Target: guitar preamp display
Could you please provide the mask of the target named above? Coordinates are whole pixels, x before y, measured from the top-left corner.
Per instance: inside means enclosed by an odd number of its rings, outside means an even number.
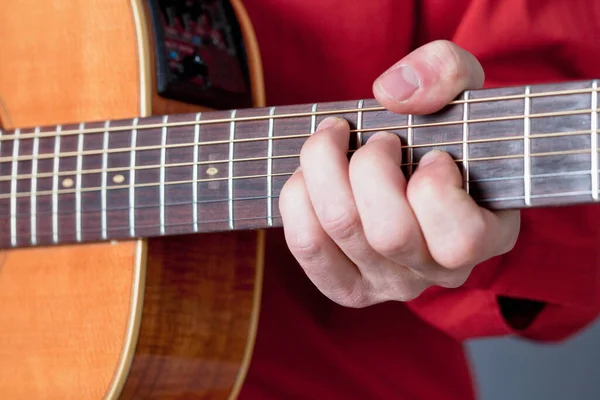
[[[163,97],[218,109],[252,107],[252,97],[245,48],[236,16],[229,2],[225,0],[148,0],[151,18],[151,28],[154,36],[157,92]]]

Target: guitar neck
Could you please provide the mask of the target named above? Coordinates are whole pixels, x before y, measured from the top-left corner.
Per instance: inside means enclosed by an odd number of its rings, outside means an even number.
[[[409,179],[423,154],[433,149],[444,150],[454,157],[463,174],[465,190],[484,208],[501,209],[569,205],[597,202],[599,198],[598,94],[596,81],[468,91],[439,113],[425,116],[399,115],[385,110],[373,100],[350,101],[165,116],[42,127],[4,131],[0,137],[0,248],[101,241],[203,232],[275,227],[282,225],[277,202],[281,188],[298,165],[300,148],[322,119],[332,115],[344,117],[351,125],[350,155],[377,131],[388,130],[400,136],[403,143],[403,170]]]

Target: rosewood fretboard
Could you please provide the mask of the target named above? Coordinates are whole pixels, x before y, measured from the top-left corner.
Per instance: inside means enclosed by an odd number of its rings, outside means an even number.
[[[302,145],[321,120],[330,115],[340,115],[350,121],[353,131],[351,150],[363,144],[378,130],[391,130],[403,139],[404,171],[409,178],[423,153],[435,148],[450,152],[463,172],[465,189],[484,207],[498,209],[580,204],[598,201],[599,193],[598,97],[596,80],[561,84],[469,91],[436,115],[409,116],[390,113],[371,100],[213,112],[24,129],[2,132],[0,139],[0,248],[97,241],[199,232],[262,228],[281,225],[277,197],[284,183],[299,164],[298,155]]]

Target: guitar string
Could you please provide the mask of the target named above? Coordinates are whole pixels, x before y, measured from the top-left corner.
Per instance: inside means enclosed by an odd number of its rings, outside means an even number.
[[[198,125],[221,124],[234,122],[263,121],[267,121],[270,119],[280,119],[332,115],[364,112],[387,111],[383,106],[374,106],[366,108],[349,108],[337,110],[325,110],[310,112],[276,114],[272,116],[267,115],[229,118],[223,118],[207,120],[177,122],[159,123],[144,125],[113,126],[106,130],[103,128],[91,128],[65,130],[60,134],[63,136],[93,133],[129,131],[135,128],[138,130],[175,127],[182,127]],[[448,103],[448,106],[455,105],[513,100],[554,96],[560,96],[576,94],[590,94],[600,91],[599,89],[589,89],[572,89],[526,94],[506,95],[466,99],[457,99]],[[56,133],[53,131],[39,133],[38,137],[53,137]],[[10,135],[0,135],[0,142],[14,139],[14,134]],[[35,137],[35,133],[22,133],[19,139],[26,139]],[[422,127],[431,126],[428,124],[413,125],[413,127]],[[99,122],[101,121],[91,121],[87,123]],[[247,110],[257,110],[251,108]],[[461,120],[460,123],[466,122]]]
[[[549,199],[591,195],[592,191],[574,191],[555,194],[548,194],[532,195],[531,199]],[[138,232],[147,229],[153,229],[163,227],[165,228],[192,225],[192,222],[182,222],[180,223],[167,223],[163,225],[158,224],[142,225],[135,226]],[[485,202],[490,202],[524,200],[525,196],[515,196],[510,197],[486,199]],[[267,215],[256,217],[236,218],[233,222],[258,221],[262,223],[267,220]],[[224,219],[198,221],[198,226],[220,223],[229,224],[230,220],[228,218]],[[52,242],[52,234],[45,231],[39,231],[37,238],[39,244],[45,236],[48,238],[48,242]],[[100,235],[102,229],[85,229],[81,231],[82,236],[91,234]],[[120,226],[118,227],[109,227],[108,231],[127,231],[130,226]],[[10,242],[11,235],[2,234],[5,232],[0,232],[0,242]],[[61,230],[61,236],[66,236],[75,235],[75,230]],[[16,237],[25,237],[25,241],[29,241],[29,235],[26,233],[20,233]],[[275,215],[271,216],[273,220],[280,220],[282,216]],[[126,239],[132,236],[125,235],[118,238]],[[95,239],[82,240],[84,242]],[[266,226],[261,224],[261,227]]]
[[[93,192],[105,189],[108,191],[123,189],[151,187],[158,187],[162,185],[153,181],[148,183],[139,183],[134,185],[124,184],[116,184],[112,186],[105,187],[86,187],[70,189],[60,189],[56,191],[50,190],[43,190],[35,192],[21,192],[4,194],[0,194],[0,200],[5,199],[33,196],[43,196],[55,194],[64,194]],[[206,178],[195,180],[170,181],[164,182],[164,186],[174,185],[203,183],[245,179],[266,178],[280,176],[291,176],[293,172],[280,173],[248,175],[242,175],[230,177]],[[540,153],[531,153],[530,157],[545,157],[565,155],[588,154],[593,154],[591,150],[566,150]],[[473,158],[468,159],[469,162],[475,162],[510,159],[519,159],[524,158],[524,154],[517,154],[515,155],[508,155],[487,157]],[[418,163],[401,163],[402,167],[411,165],[418,166]],[[464,160],[456,158],[455,163],[459,163]],[[600,153],[600,149],[596,151]]]
[[[283,140],[305,138],[311,137],[310,133],[269,137],[260,137],[229,140],[221,140],[193,143],[183,143],[134,147],[126,147],[110,149],[94,150],[88,150],[80,153],[75,151],[58,153],[57,157],[67,157],[99,155],[128,152],[134,150],[138,152],[144,151],[180,148],[190,148],[193,146],[207,146],[223,144],[254,142],[267,142],[271,140]],[[494,122],[499,122],[513,120],[524,120],[525,116],[507,116],[503,117],[474,119],[464,121],[449,121],[436,123],[422,124],[414,124],[410,126],[413,129],[420,127],[434,127],[460,125],[475,123]],[[528,115],[527,118],[533,119],[534,118],[558,117],[589,114],[595,111],[591,109],[586,109],[582,110],[575,110],[564,112],[541,113]],[[370,132],[400,130],[407,129],[409,125],[397,125],[399,126],[364,128],[360,131],[361,133]],[[50,153],[39,155],[24,155],[16,157],[16,161],[28,161],[55,158]],[[0,157],[0,162],[10,162],[15,161],[13,157]],[[443,142],[438,144],[434,143],[426,144],[435,146],[446,145]],[[494,138],[497,140],[488,140],[490,143],[502,138]],[[350,130],[350,133],[356,133],[358,130]],[[23,139],[20,133],[19,140]]]
[[[220,197],[213,199],[206,199],[198,201],[187,201],[165,202],[164,207],[190,206],[188,205],[204,206],[212,204],[228,202],[230,201],[229,197]],[[559,173],[540,174],[532,175],[532,179],[572,176],[588,176],[591,170],[578,170]],[[524,177],[523,175],[505,176],[501,177],[467,180],[466,183],[473,184],[482,183],[515,180],[521,181]],[[277,194],[270,196],[249,196],[233,197],[231,200],[235,202],[271,199],[275,199],[280,196]],[[128,205],[117,205],[113,207],[109,205],[106,209],[106,212],[118,212],[130,210],[132,207]],[[160,203],[137,205],[133,209],[139,210],[157,208],[161,207]],[[31,217],[28,207],[25,212],[17,212],[17,217]],[[60,210],[55,214],[60,215],[72,215],[74,211],[70,210]],[[48,212],[36,212],[36,216],[44,217],[53,215],[54,213],[50,211]],[[89,213],[98,213],[103,212],[96,210],[87,210],[78,212],[82,215]],[[486,202],[490,200],[483,198],[474,198],[474,202]]]
[[[330,112],[334,113],[338,113],[338,114],[343,112],[343,110],[333,110]],[[5,136],[0,138],[0,139],[11,140],[10,135],[8,135],[10,137],[6,137],[7,135],[3,135]],[[289,116],[294,117],[300,116],[297,114],[294,114]],[[76,131],[75,133],[79,134],[80,133],[84,131]],[[272,117],[266,118],[263,117],[262,119],[272,119]],[[125,130],[126,129],[125,127],[121,127],[121,130]],[[487,100],[485,99],[480,99],[480,101],[485,101]],[[208,123],[214,123],[217,121],[211,121]],[[520,98],[524,98],[524,96],[517,96]],[[593,112],[597,112],[597,110],[590,110]],[[47,136],[53,136],[53,134],[51,133]],[[279,116],[279,118],[282,118],[286,116],[284,116]],[[499,119],[494,119],[492,120],[496,121]],[[436,145],[444,145],[439,143]],[[505,100],[507,97],[508,96],[504,96]],[[362,112],[366,111],[363,108]],[[560,115],[560,113],[555,113],[558,115]],[[145,127],[149,129],[151,127]],[[13,156],[13,162],[15,161]],[[581,92],[585,92],[583,91],[578,91]],[[487,99],[488,102],[490,100],[488,99]],[[590,92],[592,91],[588,91],[586,92]],[[462,121],[463,123],[466,121]],[[190,124],[188,125],[192,125],[194,124]],[[557,154],[556,152],[553,154]],[[564,115],[564,114],[565,113],[561,114]],[[391,128],[386,128],[389,129]],[[574,152],[577,153],[579,152]]]
[[[265,157],[254,157],[212,160],[193,162],[170,163],[164,165],[165,168],[186,167],[227,163],[231,162],[236,163],[273,160],[277,159],[294,158],[299,157],[301,154],[288,154],[284,155]],[[465,141],[455,141],[441,142],[438,144],[424,143],[426,144],[402,145],[400,149],[414,149],[431,147],[456,146],[466,144],[474,144],[503,142],[524,139],[524,136],[509,136],[480,139],[472,139]],[[131,167],[114,167],[103,169],[99,168],[91,169],[59,171],[57,176],[71,176],[77,174],[85,175],[106,172],[126,172],[162,168],[163,164],[154,164],[150,165],[143,165]],[[550,138],[555,137],[559,138],[571,136],[591,135],[592,130],[579,130],[568,132],[558,132],[533,134],[528,137],[534,139]],[[39,173],[34,176],[31,174],[18,174],[17,179],[45,178],[56,176],[52,171],[47,173]],[[0,181],[11,181],[11,177],[0,177]],[[85,156],[80,152],[74,152],[74,156]],[[129,152],[136,148],[131,147],[122,151]],[[52,155],[46,159],[53,159]],[[163,148],[158,146],[157,150]],[[350,153],[355,152],[350,149]],[[38,156],[34,159],[39,160]]]

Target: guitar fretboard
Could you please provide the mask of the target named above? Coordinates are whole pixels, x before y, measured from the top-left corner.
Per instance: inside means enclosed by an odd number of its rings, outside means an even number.
[[[0,137],[0,248],[97,241],[199,232],[262,228],[282,225],[277,202],[281,188],[298,165],[300,149],[321,120],[331,115],[341,116],[351,123],[350,155],[378,130],[393,131],[403,140],[403,170],[409,178],[422,156],[432,149],[448,151],[463,173],[465,188],[481,206],[493,209],[519,208],[590,203],[599,200],[598,94],[596,81],[547,85],[469,91],[439,113],[425,116],[395,114],[383,109],[373,100],[365,100],[214,112],[75,124],[4,131]]]

